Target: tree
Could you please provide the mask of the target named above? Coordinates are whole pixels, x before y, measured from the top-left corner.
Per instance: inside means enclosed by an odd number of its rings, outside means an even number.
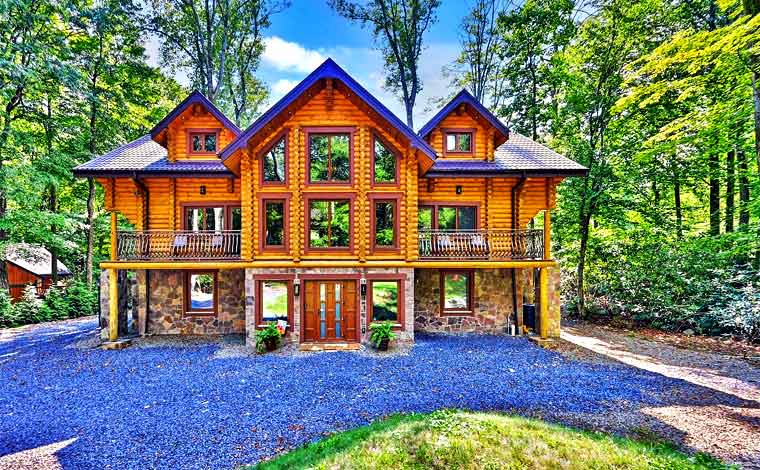
[[[504,64],[504,68],[498,75],[494,83],[504,82],[498,89],[499,96],[496,101],[503,104],[499,112],[502,116],[507,116],[518,130],[531,136],[534,140],[538,139],[541,128],[555,114],[560,81],[558,76],[563,67],[557,61],[559,54],[568,44],[575,33],[575,25],[572,18],[575,6],[572,0],[527,0],[520,8],[500,13],[498,19],[499,48],[497,53],[500,61]],[[547,107],[547,101],[553,104]]]
[[[462,51],[455,62],[454,67],[458,73],[455,83],[458,87],[467,87],[478,101],[485,102],[486,97],[496,95],[495,91],[498,86],[498,74],[501,64],[498,54],[498,50],[502,47],[500,34],[498,34],[496,20],[504,8],[502,0],[477,0],[461,23],[459,39]]]
[[[419,61],[423,46],[423,35],[436,20],[436,11],[440,4],[440,0],[369,0],[365,3],[359,3],[348,0],[329,0],[330,6],[342,16],[363,26],[370,26],[373,30],[373,34],[384,59],[386,68],[386,87],[398,94],[399,92],[406,111],[406,124],[413,129],[413,111],[417,96],[422,89],[422,82],[419,73]]]
[[[151,0],[152,14],[146,21],[150,30],[162,37],[161,54],[164,64],[188,70],[193,86],[203,91],[207,98],[232,114],[239,125],[256,113],[258,105],[266,98],[266,87],[254,76],[263,50],[263,30],[270,25],[271,16],[289,7],[289,0]]]

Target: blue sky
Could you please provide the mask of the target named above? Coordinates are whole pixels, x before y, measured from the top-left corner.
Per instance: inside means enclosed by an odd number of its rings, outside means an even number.
[[[388,107],[400,117],[405,116],[404,108],[400,101],[382,88],[383,78],[383,68],[380,54],[374,47],[371,31],[349,22],[332,11],[325,0],[294,0],[289,9],[272,17],[272,25],[265,33],[266,48],[259,71],[259,76],[271,89],[270,105],[286,93],[326,58],[331,57]],[[461,0],[444,0],[438,12],[438,21],[425,35],[426,48],[423,52],[420,65],[424,88],[415,105],[415,127],[419,129],[434,113],[430,101],[451,94],[448,81],[441,74],[442,67],[451,63],[459,52],[458,29],[463,13],[469,10],[468,2]],[[149,45],[150,54],[154,59],[156,48]],[[182,82],[187,82],[180,73],[177,78]]]

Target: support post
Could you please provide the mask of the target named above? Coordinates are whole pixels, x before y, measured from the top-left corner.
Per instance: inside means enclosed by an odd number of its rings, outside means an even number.
[[[539,325],[540,337],[547,340],[549,333],[549,288],[547,268],[540,268],[539,279],[540,277],[540,310]]]
[[[116,262],[117,258],[117,214],[115,210],[111,211],[110,234],[110,239],[111,245],[110,250],[111,260]]]
[[[117,277],[118,271],[117,269],[109,269],[109,340],[113,342],[118,339],[118,281]]]
[[[544,253],[543,260],[551,260],[551,210],[547,208],[544,212],[544,231],[543,235],[544,241]]]

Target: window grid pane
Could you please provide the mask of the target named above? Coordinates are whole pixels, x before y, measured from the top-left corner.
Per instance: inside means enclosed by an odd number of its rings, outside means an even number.
[[[190,295],[189,307],[191,311],[214,310],[214,278],[213,274],[203,273],[205,274],[191,274],[189,277],[189,284],[188,288]]]
[[[350,134],[314,134],[309,136],[309,180],[313,182],[346,182],[350,181]]]
[[[265,232],[265,244],[272,246],[284,246],[284,201],[267,201],[265,204]]]
[[[375,203],[375,245],[381,247],[396,247],[395,232],[395,201],[380,201]]]
[[[398,299],[399,281],[372,281],[371,287],[372,295],[372,321],[389,321],[398,322]]]
[[[288,289],[288,281],[261,281],[262,321],[266,322],[282,320],[287,322],[288,318],[288,300],[289,296]]]
[[[465,311],[471,309],[470,302],[470,274],[466,273],[446,273],[444,276],[444,304],[443,306],[444,310],[450,310]]]
[[[270,151],[266,153],[264,157],[263,174],[263,180],[266,182],[285,182],[285,173],[286,175],[285,137],[283,137],[274,145]]]
[[[375,138],[374,143],[374,183],[392,183],[396,182],[396,157],[382,142]]]

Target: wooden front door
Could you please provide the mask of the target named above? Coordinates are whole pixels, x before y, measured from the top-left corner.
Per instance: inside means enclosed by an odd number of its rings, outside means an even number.
[[[356,280],[305,280],[304,313],[304,341],[358,341],[356,323]]]

